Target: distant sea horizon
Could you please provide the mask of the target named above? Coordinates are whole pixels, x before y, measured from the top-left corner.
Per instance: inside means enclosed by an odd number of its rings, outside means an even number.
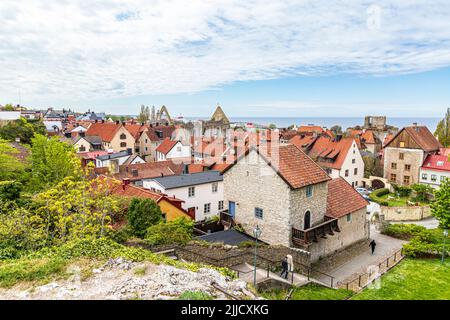
[[[357,125],[362,126],[364,125],[364,117],[229,117],[231,122],[245,122],[268,126],[270,124],[274,124],[279,128],[285,128],[294,124],[298,126],[311,124],[329,128],[335,125],[341,126],[343,130]],[[435,117],[387,117],[386,124],[396,127],[400,129],[406,126],[409,126],[415,123],[426,126],[433,134],[436,129],[438,122],[443,118]],[[186,120],[207,120],[207,117],[185,117]]]

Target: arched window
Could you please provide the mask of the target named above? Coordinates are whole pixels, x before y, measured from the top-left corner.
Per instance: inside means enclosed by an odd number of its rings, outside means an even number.
[[[120,145],[120,147],[126,147],[127,146],[126,142],[121,142]]]
[[[121,141],[122,140],[126,139],[126,136],[123,132],[120,136]]]
[[[84,152],[86,149],[84,145],[82,145],[79,147],[79,151],[81,152]]]
[[[311,224],[311,214],[309,210],[305,212],[304,219],[304,230],[306,230],[310,228]]]

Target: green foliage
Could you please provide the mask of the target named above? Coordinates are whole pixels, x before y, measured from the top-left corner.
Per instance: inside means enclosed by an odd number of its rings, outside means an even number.
[[[370,156],[363,156],[364,168],[364,176],[365,178],[369,178],[369,176],[382,176],[383,174],[383,165],[378,157]]]
[[[373,191],[374,192],[370,193],[369,198],[373,201],[379,204],[384,206],[388,206],[389,203],[385,200],[381,198],[383,196],[389,194],[389,189],[385,188],[384,188]]]
[[[450,179],[445,179],[441,184],[439,189],[435,190],[434,194],[436,199],[431,203],[431,210],[432,214],[439,222],[439,226],[444,229],[450,229]]]
[[[416,195],[416,196],[414,200],[417,201],[425,202],[428,201],[428,195],[433,193],[433,189],[431,186],[423,184],[413,184],[411,187],[411,189],[415,191]]]
[[[185,291],[179,296],[177,300],[213,300],[213,297],[210,295],[204,292],[200,291]]]
[[[412,189],[410,187],[397,185],[393,184],[394,192],[398,194],[399,197],[406,197],[410,195],[412,191]]]
[[[150,199],[145,199],[133,198],[129,206],[128,211],[128,222],[131,229],[133,235],[143,238],[145,236],[146,232],[149,227],[158,223],[162,220],[162,213],[160,207],[156,203],[156,202]]]
[[[34,190],[41,190],[44,188],[57,184],[67,177],[81,178],[81,163],[75,152],[74,148],[66,143],[59,141],[57,137],[48,138],[42,135],[36,135],[32,140],[32,154],[31,158],[32,162],[32,175],[30,184]]]
[[[413,224],[388,224],[382,232],[384,234],[397,238],[406,240],[410,240],[412,238],[417,236],[422,233],[427,232],[425,227]]]
[[[448,147],[450,144],[450,108],[448,108],[445,116],[438,124],[436,130],[434,134],[438,139],[441,144],[445,147]]]
[[[145,239],[147,244],[151,245],[174,244],[179,244],[183,245],[188,243],[192,239],[192,235],[194,223],[194,221],[183,218],[178,218],[174,220],[169,222],[162,222],[158,224],[148,227],[146,237]]]
[[[342,127],[338,125],[335,125],[331,127],[330,130],[331,131],[336,135],[342,134],[343,133],[342,128]]]
[[[3,108],[2,107],[3,111],[15,111],[15,107],[11,104],[6,104]]]
[[[18,199],[23,188],[23,186],[20,182],[14,181],[0,181],[0,199],[12,201]]]
[[[20,143],[28,144],[32,143],[32,139],[35,134],[46,134],[45,126],[41,121],[35,122],[28,122],[25,118],[21,118],[18,120],[9,122],[5,125],[0,127],[0,137],[6,140],[11,141],[15,141],[16,138],[20,138]]]
[[[25,167],[25,165],[17,159],[14,155],[19,152],[6,141],[0,138],[0,180],[15,180],[19,177],[17,176],[22,173]]]

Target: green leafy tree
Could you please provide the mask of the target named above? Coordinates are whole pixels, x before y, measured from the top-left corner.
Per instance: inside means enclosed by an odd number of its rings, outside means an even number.
[[[183,245],[189,242],[192,238],[193,229],[194,225],[194,221],[184,218],[178,218],[174,220],[169,222],[162,222],[158,224],[148,227],[145,240],[150,245],[175,244],[179,244]]]
[[[136,236],[140,237],[144,237],[148,228],[162,221],[162,213],[160,207],[156,203],[156,202],[150,199],[143,199],[133,198],[128,209],[128,222],[132,233]]]
[[[277,128],[276,124],[271,123],[271,125],[270,123],[268,127],[270,128],[268,129],[272,129],[272,130]]]
[[[431,211],[433,216],[439,221],[439,225],[441,228],[448,229],[450,228],[450,179],[446,178],[440,185],[440,188],[434,191],[435,199],[431,204]]]
[[[54,187],[38,194],[35,198],[35,204],[36,210],[44,222],[46,236],[49,241],[56,243],[62,243],[70,240],[87,237],[96,238],[102,238],[107,234],[111,227],[112,216],[121,210],[117,198],[111,194],[111,185],[112,181],[101,177],[96,178],[92,180],[86,179],[76,180],[71,177],[67,177]]]
[[[20,152],[12,146],[7,141],[0,139],[0,180],[13,180],[18,178],[18,177],[23,171],[25,167],[25,164],[19,161],[14,155]]]
[[[12,201],[18,199],[19,199],[23,186],[20,182],[14,181],[0,181],[0,199],[8,201]]]
[[[31,186],[34,186],[34,190],[40,190],[43,188],[57,184],[65,178],[70,176],[75,177],[81,177],[81,163],[75,152],[74,148],[66,143],[59,141],[57,137],[48,138],[42,135],[36,135],[32,140],[32,156],[31,154],[32,169]]]
[[[424,202],[427,201],[428,197],[428,194],[432,194],[433,193],[433,189],[431,186],[423,184],[413,184],[411,187],[411,189],[415,191],[416,195],[415,200]]]
[[[5,104],[7,105],[3,106],[3,110],[6,111],[14,111],[15,109],[15,107],[11,104]]]
[[[0,128],[0,137],[6,140],[11,141],[15,141],[18,137],[21,143],[30,144],[35,134],[46,134],[45,125],[40,121],[28,122],[25,118],[21,117],[21,118],[15,121],[11,121],[6,124]]]
[[[450,108],[447,108],[447,111],[445,115],[444,119],[440,120],[438,124],[435,132],[434,135],[438,137],[439,142],[445,147],[448,147],[450,144]]]
[[[373,176],[382,177],[383,175],[383,166],[379,158],[371,156],[363,156],[364,168],[364,176],[365,178],[369,178],[369,176]]]

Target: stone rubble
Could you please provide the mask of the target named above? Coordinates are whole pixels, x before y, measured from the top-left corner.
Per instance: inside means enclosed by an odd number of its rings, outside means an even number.
[[[257,298],[247,288],[247,284],[240,280],[232,280],[213,269],[202,268],[197,272],[181,269],[166,265],[155,265],[148,262],[137,263],[121,258],[109,259],[103,266],[92,270],[92,276],[82,281],[80,275],[81,270],[76,267],[69,267],[67,271],[72,274],[69,279],[56,281],[43,285],[23,290],[23,288],[0,289],[0,299],[89,299],[93,300],[108,299],[116,300],[131,299],[175,299],[185,291],[202,291],[212,296],[216,299],[229,299],[226,295],[213,287],[212,283],[233,295],[240,297]]]

